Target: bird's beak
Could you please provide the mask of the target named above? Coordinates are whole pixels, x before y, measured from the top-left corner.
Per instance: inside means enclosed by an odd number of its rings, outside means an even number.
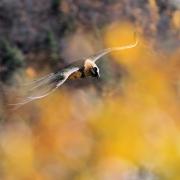
[[[100,73],[97,74],[97,79],[101,78],[100,77]]]

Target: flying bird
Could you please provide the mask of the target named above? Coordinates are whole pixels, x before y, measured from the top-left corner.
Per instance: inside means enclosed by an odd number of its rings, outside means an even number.
[[[137,38],[134,43],[127,45],[118,47],[108,48],[101,51],[92,56],[89,57],[82,60],[73,62],[73,63],[66,66],[57,72],[51,73],[39,79],[33,81],[27,84],[26,85],[30,86],[29,91],[30,95],[18,103],[11,105],[15,105],[17,109],[18,108],[34,100],[40,99],[45,97],[49,95],[49,94],[53,92],[63,84],[65,83],[65,81],[83,78],[90,77],[92,77],[99,78],[100,76],[99,68],[96,63],[97,60],[111,52],[116,51],[118,51],[133,48],[138,44]]]

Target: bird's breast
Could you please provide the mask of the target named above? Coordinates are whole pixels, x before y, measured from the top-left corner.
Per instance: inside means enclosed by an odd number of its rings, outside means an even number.
[[[71,75],[70,75],[68,79],[71,80],[78,79],[82,77],[82,72],[80,71],[76,71],[78,72],[75,72]]]

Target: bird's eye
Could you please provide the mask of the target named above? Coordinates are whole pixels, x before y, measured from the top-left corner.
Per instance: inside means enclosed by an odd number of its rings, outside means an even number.
[[[97,72],[97,67],[93,67],[93,71],[96,72]]]

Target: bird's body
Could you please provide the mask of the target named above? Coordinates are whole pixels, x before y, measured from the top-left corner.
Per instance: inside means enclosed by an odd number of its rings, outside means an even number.
[[[77,61],[74,62],[55,72],[56,73],[51,73],[46,76],[36,80],[31,83],[29,83],[30,87],[29,90],[29,96],[28,96],[23,100],[19,103],[15,104],[18,108],[19,107],[25,104],[34,100],[42,98],[48,95],[53,92],[65,82],[65,81],[70,80],[74,80],[82,78],[91,77],[89,76],[99,78],[100,76],[99,69],[97,65],[96,66],[96,61],[102,57],[103,56],[113,51],[116,51],[128,49],[132,48],[136,46],[138,42],[137,41],[133,44],[128,45],[119,47],[105,49],[97,54],[83,60]]]
[[[88,59],[76,61],[68,65],[61,69],[62,70],[57,71],[57,73],[61,71],[63,71],[63,69],[70,69],[76,67],[78,68],[78,70],[72,73],[67,79],[68,80],[74,80],[82,78],[90,77],[90,76],[97,77],[95,76],[99,77],[99,71],[98,74],[94,74],[94,76],[93,75],[91,71],[93,68],[97,68],[98,70],[97,64],[96,66],[95,62],[91,61],[93,60],[91,59],[86,58]]]
[[[74,80],[82,78],[84,78],[82,70],[79,70],[75,72],[68,77],[68,80]]]

